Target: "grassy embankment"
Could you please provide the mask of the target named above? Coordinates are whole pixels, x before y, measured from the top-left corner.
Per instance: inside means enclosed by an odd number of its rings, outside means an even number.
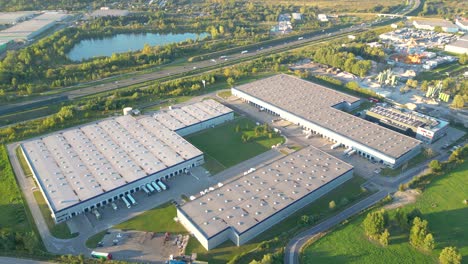
[[[364,234],[362,224],[364,215],[357,218],[327,235],[305,249],[302,258],[302,263],[337,263],[345,261],[350,263],[434,263],[443,248],[449,246],[456,246],[460,251],[463,257],[463,263],[468,263],[468,230],[465,225],[468,218],[468,212],[467,205],[462,202],[467,199],[468,189],[467,181],[468,177],[468,161],[463,164],[454,171],[436,177],[418,198],[415,203],[406,206],[402,209],[408,212],[416,208],[420,210],[423,218],[429,222],[429,229],[434,235],[437,248],[432,252],[424,252],[414,249],[408,242],[408,230],[404,231],[393,225],[390,229],[390,235],[389,246],[383,247],[368,240]],[[388,214],[393,215],[396,210],[391,210]]]

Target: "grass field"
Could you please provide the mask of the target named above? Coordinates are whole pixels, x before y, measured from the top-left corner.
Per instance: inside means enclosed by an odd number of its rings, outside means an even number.
[[[75,233],[76,234],[71,234],[69,229],[66,223],[55,224],[51,216],[51,213],[47,204],[41,192],[40,191],[36,191],[32,194],[34,194],[35,199],[39,206],[41,212],[46,222],[50,232],[53,236],[58,238],[65,239],[76,237],[79,234]]]
[[[226,168],[230,167],[260,154],[271,149],[271,146],[283,142],[284,140],[281,136],[274,134],[271,139],[263,135],[256,137],[254,131],[255,123],[247,118],[239,118],[233,121],[205,131],[187,137],[186,139],[195,146],[209,156],[217,161]],[[242,134],[245,134],[252,137],[252,141],[244,143],[241,138]],[[240,132],[235,132],[236,126],[240,126],[241,130]]]
[[[340,211],[340,209],[351,203],[368,195],[369,193],[364,193],[359,186],[366,180],[360,177],[354,177],[353,179],[312,203],[296,213],[292,215],[263,233],[252,241],[242,246],[238,247],[229,241],[208,252],[201,246],[195,238],[191,238],[186,249],[186,254],[190,254],[194,252],[198,253],[198,260],[207,261],[211,264],[226,263],[237,255],[242,255],[237,263],[249,263],[254,259],[260,260],[264,254],[273,252],[284,246],[285,243],[296,233],[305,227],[299,224],[299,220],[302,215],[307,215],[312,216],[318,222]],[[262,241],[270,241],[276,238],[282,237],[277,241],[270,243],[268,247],[260,249],[257,248]],[[336,201],[337,207],[334,209],[329,209],[328,205],[331,200]],[[344,204],[340,202],[345,196],[348,200],[348,204]]]
[[[32,173],[29,166],[28,165],[20,147],[19,147],[15,150],[16,154],[16,155],[20,163],[20,165],[26,177],[31,177],[32,175]]]
[[[96,248],[98,244],[104,237],[107,231],[103,231],[94,235],[89,238],[88,239],[85,243],[88,248],[92,249]]]
[[[177,233],[186,233],[186,231],[182,225],[178,223],[174,222],[173,218],[176,216],[176,210],[175,206],[169,203],[165,204],[160,206],[152,209],[141,214],[127,221],[117,225],[113,228],[116,228],[126,230],[137,230],[142,231],[162,233],[166,232]]]
[[[9,162],[6,147],[2,145],[0,147],[0,206],[1,212],[0,216],[0,228],[6,228],[17,231],[31,231],[31,226],[28,221],[25,210],[24,202],[21,195],[20,190],[16,182],[14,174]]]
[[[407,211],[417,208],[423,213],[423,219],[428,220],[430,231],[435,235],[436,247],[432,253],[424,253],[414,249],[409,245],[407,232],[402,232],[390,230],[391,237],[389,246],[385,248],[373,243],[369,242],[363,234],[362,226],[363,216],[357,218],[314,243],[309,247],[305,249],[302,259],[302,263],[388,263],[435,263],[440,251],[447,246],[457,246],[463,256],[463,263],[468,263],[468,229],[465,222],[468,218],[468,208],[462,201],[467,198],[468,190],[468,162],[465,161],[463,165],[453,172],[436,178],[432,182],[415,203],[403,208]]]

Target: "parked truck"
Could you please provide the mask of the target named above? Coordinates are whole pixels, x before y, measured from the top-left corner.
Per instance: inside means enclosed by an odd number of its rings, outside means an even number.
[[[158,180],[159,181],[156,181],[158,185],[163,189],[161,190],[167,190],[168,189],[166,185],[166,183],[165,185],[162,181]]]
[[[127,197],[123,196],[121,198],[124,203],[126,204],[127,208],[131,208],[131,204],[130,203],[126,198]]]
[[[150,192],[154,192],[155,190],[152,186],[151,184],[146,184],[146,186]]]
[[[331,146],[331,149],[335,149],[341,146],[341,142],[340,144],[339,142],[334,144]]]
[[[130,201],[132,205],[136,205],[138,203],[136,201],[131,194],[128,194],[127,197],[129,201]]]
[[[144,184],[141,188],[149,197],[151,194],[151,192],[147,189],[145,185]]]
[[[162,191],[160,187],[153,181],[152,183],[151,181],[151,184],[157,192],[161,192]]]

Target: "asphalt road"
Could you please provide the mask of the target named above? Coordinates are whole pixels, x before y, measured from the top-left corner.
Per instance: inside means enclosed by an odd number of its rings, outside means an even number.
[[[15,258],[5,257],[0,257],[0,264],[55,264],[51,262],[40,261],[28,259]]]
[[[430,161],[429,160],[421,164],[400,174],[399,176],[384,182],[372,179],[371,181],[381,187],[380,191],[360,201],[352,206],[347,208],[338,214],[303,232],[291,239],[285,249],[284,264],[300,264],[300,254],[301,249],[305,244],[308,241],[318,234],[327,230],[350,217],[359,213],[375,204],[382,199],[389,193],[392,193],[397,190],[398,186],[409,181],[414,177],[424,171]],[[435,158],[441,161],[446,160],[450,155],[446,153]],[[377,180],[381,179],[383,177],[379,177]]]
[[[304,244],[316,235],[329,229],[350,217],[360,212],[373,205],[385,197],[388,193],[384,190],[382,190],[349,207],[332,217],[331,217],[310,229],[303,232],[291,239],[287,246],[286,245],[284,263],[286,264],[299,263],[300,250]]]

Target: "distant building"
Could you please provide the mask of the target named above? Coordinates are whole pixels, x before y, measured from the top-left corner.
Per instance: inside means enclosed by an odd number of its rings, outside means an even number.
[[[37,14],[39,12],[31,11],[22,11],[18,12],[0,12],[0,25],[15,24],[31,18]]]
[[[300,13],[292,13],[292,18],[295,20],[302,20],[302,14]]]
[[[64,13],[58,12],[45,12],[45,13],[26,21],[16,24],[13,26],[4,30],[0,31],[0,40],[4,41],[21,40],[30,40],[34,38],[52,27],[58,22],[62,21],[70,15]]]
[[[327,22],[329,21],[327,15],[323,14],[319,14],[318,16],[318,20],[322,22]]]
[[[464,31],[468,31],[468,19],[464,18],[457,18],[455,22],[455,23],[459,28],[460,30]]]
[[[463,36],[456,41],[445,46],[445,51],[460,54],[468,54],[468,36]]]
[[[428,144],[432,143],[446,134],[449,123],[446,121],[427,116],[413,111],[406,111],[404,112],[398,109],[392,107],[376,106],[366,111],[366,119],[373,121],[378,121],[382,126],[390,128],[414,137]]]
[[[90,17],[94,18],[101,17],[114,17],[127,16],[131,13],[127,10],[125,10],[111,9],[107,7],[102,7],[98,10],[96,10],[90,14]]]
[[[357,39],[356,38],[356,36],[354,35],[348,35],[348,39],[353,40]]]
[[[398,27],[398,25],[394,23],[392,23],[391,26],[393,29],[397,29]]]
[[[438,19],[431,20],[427,19],[423,20],[415,20],[413,21],[413,25],[418,29],[431,30],[435,30],[436,27],[441,27],[442,31],[449,33],[454,33],[458,32],[458,28],[456,25],[449,21]]]

